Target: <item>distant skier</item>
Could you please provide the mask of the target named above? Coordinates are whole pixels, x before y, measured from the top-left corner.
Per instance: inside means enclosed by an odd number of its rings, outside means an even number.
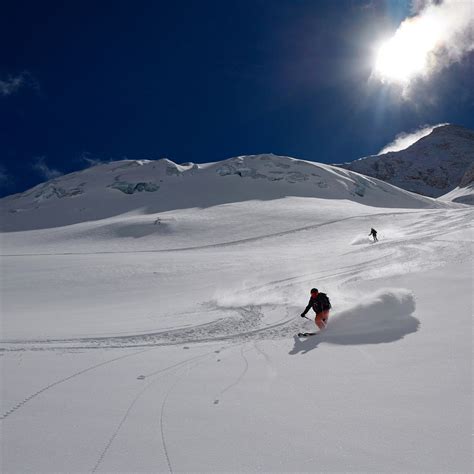
[[[311,296],[309,302],[304,311],[301,315],[301,317],[306,317],[307,312],[312,308],[316,314],[315,319],[315,323],[320,330],[322,330],[326,327],[329,315],[329,310],[331,309],[331,305],[330,301],[328,297],[325,293],[319,292],[317,288],[312,288],[310,292]]]
[[[371,228],[370,234],[368,235],[373,237],[373,241],[376,242],[378,241],[377,235],[377,231],[373,228]]]

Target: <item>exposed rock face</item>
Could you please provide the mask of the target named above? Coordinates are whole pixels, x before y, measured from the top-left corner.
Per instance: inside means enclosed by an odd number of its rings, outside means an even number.
[[[451,191],[471,176],[466,174],[474,162],[474,132],[459,126],[447,125],[436,128],[428,135],[404,150],[371,156],[340,165],[341,167],[383,180],[403,189],[432,197],[438,197]]]
[[[474,163],[468,169],[464,175],[458,187],[453,190],[440,198],[441,200],[454,202],[463,204],[474,205]]]
[[[467,170],[464,175],[460,182],[459,187],[463,188],[468,186],[472,184],[474,184],[474,164],[472,164]]]
[[[255,179],[263,179],[271,181],[285,181],[289,183],[295,183],[309,180],[313,176],[318,176],[315,174],[310,174],[294,170],[289,163],[285,163],[278,160],[279,157],[268,155],[257,155],[249,157],[239,157],[229,160],[215,171],[221,176],[237,175],[241,177],[249,177]],[[252,161],[263,163],[263,166],[253,165]]]
[[[53,198],[58,198],[71,197],[76,196],[84,192],[84,183],[78,184],[77,186],[70,188],[65,188],[59,185],[52,181],[43,184],[36,188],[34,188],[34,192],[29,194],[32,194],[35,201],[39,202]]]
[[[133,194],[136,192],[154,192],[159,190],[159,186],[154,183],[141,182],[137,183],[128,183],[123,181],[119,181],[110,185],[111,188],[119,190],[126,194]]]

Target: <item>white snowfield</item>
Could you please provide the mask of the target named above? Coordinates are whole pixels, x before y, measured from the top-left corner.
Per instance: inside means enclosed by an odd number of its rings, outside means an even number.
[[[309,197],[352,201],[371,206],[382,207],[393,207],[393,203],[402,208],[437,207],[447,207],[434,200],[405,191],[379,180],[333,166],[269,154],[237,157],[215,163],[179,165],[167,159],[154,160],[127,160],[100,165],[82,171],[69,174],[39,185],[23,193],[0,199],[0,230],[15,231],[55,227],[112,217],[128,212],[151,214],[178,209],[205,208],[222,204],[254,200],[268,201],[288,196]]]
[[[113,163],[62,178],[2,201],[1,260],[1,471],[7,473],[65,472],[471,472],[472,420],[472,207],[418,196],[353,172],[271,155],[254,155],[206,165],[177,166],[170,161]],[[310,338],[297,338],[297,332],[316,329],[313,322],[300,318],[313,286],[328,294],[333,306],[326,331]],[[368,236],[371,226],[378,230],[379,242],[373,244]]]
[[[439,198],[440,200],[461,203],[465,204],[474,205],[474,185],[463,187],[457,187],[450,192]]]

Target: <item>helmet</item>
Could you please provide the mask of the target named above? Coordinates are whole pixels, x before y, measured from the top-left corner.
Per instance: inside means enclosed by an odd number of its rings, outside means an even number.
[[[318,289],[314,288],[313,287],[310,291],[310,293],[318,293]]]

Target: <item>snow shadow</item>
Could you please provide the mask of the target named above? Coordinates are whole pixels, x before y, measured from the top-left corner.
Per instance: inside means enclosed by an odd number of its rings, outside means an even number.
[[[407,289],[387,288],[374,293],[364,296],[365,301],[346,310],[329,317],[329,323],[327,329],[317,335],[306,338],[294,337],[294,346],[289,354],[293,355],[301,353],[306,353],[316,348],[321,342],[344,345],[356,345],[390,343],[401,339],[405,336],[418,330],[420,324],[419,320],[412,316],[416,307],[414,295]]]

